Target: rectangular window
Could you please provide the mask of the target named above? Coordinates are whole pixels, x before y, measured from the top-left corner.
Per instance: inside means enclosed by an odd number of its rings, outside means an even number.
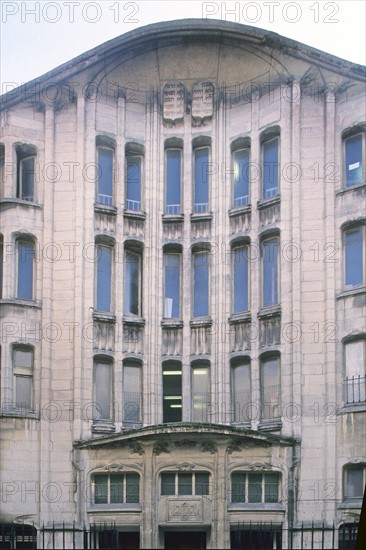
[[[4,187],[5,178],[4,177],[5,157],[5,148],[3,144],[0,144],[0,197],[3,197],[5,192]]]
[[[163,423],[176,422],[182,422],[182,369],[180,363],[175,363],[173,364],[167,364],[163,365]]]
[[[233,313],[239,313],[248,311],[248,289],[249,285],[248,276],[249,272],[248,267],[248,246],[240,246],[232,249],[232,259],[233,263],[232,267],[233,271]]]
[[[109,246],[99,245],[97,247],[97,272],[96,276],[97,280],[96,283],[97,288],[96,291],[96,309],[101,312],[111,312],[111,296],[112,274],[112,250]]]
[[[30,201],[34,201],[35,168],[35,156],[27,156],[29,157],[18,158],[17,191],[17,197],[24,200]]]
[[[263,167],[262,166],[263,189],[263,198],[264,200],[272,198],[278,194],[279,186],[279,142],[278,137],[265,142],[262,145]]]
[[[113,196],[113,181],[114,177],[113,173],[114,155],[113,149],[102,147],[97,147],[98,165],[98,184],[97,203],[108,206],[112,206]]]
[[[166,253],[164,256],[164,318],[180,318],[180,283],[181,261],[181,255],[177,253]]]
[[[358,134],[345,140],[345,177],[346,187],[351,187],[358,184],[363,183],[364,179],[363,172],[363,134]]]
[[[94,420],[112,420],[113,416],[112,408],[113,398],[113,385],[112,387],[113,382],[112,365],[108,363],[99,362],[94,365],[94,394],[93,398],[94,404],[94,414],[93,416]]]
[[[210,407],[210,374],[209,367],[201,366],[192,368],[192,410],[192,422],[206,422],[210,421],[209,415]]]
[[[364,491],[364,467],[349,467],[345,469],[345,499],[362,499]]]
[[[194,213],[203,213],[208,212],[209,204],[209,150],[208,146],[203,148],[194,149],[194,196],[195,200],[194,209]]]
[[[262,420],[272,420],[280,418],[280,383],[279,358],[274,358],[265,361],[262,363],[261,374],[261,416]]]
[[[360,227],[349,231],[345,232],[345,281],[346,289],[356,288],[364,285],[364,229]]]
[[[17,266],[17,291],[16,295],[18,299],[31,300],[33,299],[33,278],[35,254],[35,248],[33,242],[19,240],[17,243],[17,251],[18,259]]]
[[[33,351],[29,349],[13,349],[13,364],[14,386],[14,406],[17,408],[28,410],[32,409],[32,405],[33,401],[32,397],[33,389],[32,390],[33,382]]]
[[[346,376],[345,385],[345,403],[357,403],[366,401],[366,341],[362,339],[357,341],[349,342],[345,344],[344,352],[345,362],[345,372]]]
[[[140,425],[142,421],[142,391],[141,366],[132,363],[130,364],[125,364],[123,370],[123,423],[126,425]]]
[[[141,257],[139,253],[135,253],[129,250],[125,250],[125,282],[124,305],[124,315],[141,315]]]
[[[278,263],[279,243],[277,238],[273,238],[265,241],[262,244],[262,260],[263,264],[262,268],[263,284],[263,306],[268,307],[273,306],[278,304]]]
[[[209,253],[205,251],[203,252],[197,252],[193,254],[193,274],[194,278],[193,285],[193,316],[198,317],[209,316]]]
[[[139,475],[135,473],[115,473],[111,474],[94,474],[94,504],[108,504],[139,503],[140,500],[139,495],[140,490],[139,487]]]
[[[127,210],[137,211],[141,211],[142,171],[142,157],[135,155],[128,155],[126,158],[126,206]]]
[[[233,206],[234,208],[248,205],[249,201],[249,149],[244,149],[233,152]]]
[[[165,210],[166,214],[179,214],[181,210],[181,159],[182,153],[180,149],[167,149],[166,152],[166,206]]]
[[[166,496],[200,496],[209,495],[209,474],[205,472],[185,473],[181,472],[177,473],[165,472],[161,474],[161,495]]]
[[[279,473],[254,473],[234,472],[231,477],[231,501],[234,503],[273,503],[279,501]]]
[[[233,411],[232,421],[236,423],[246,422],[250,422],[251,418],[251,412],[250,408],[251,398],[250,373],[250,365],[244,363],[232,367],[231,374],[232,372],[232,413]]]

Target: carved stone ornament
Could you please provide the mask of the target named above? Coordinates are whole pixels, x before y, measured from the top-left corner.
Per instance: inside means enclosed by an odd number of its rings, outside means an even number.
[[[240,440],[236,440],[227,446],[227,450],[226,448],[228,454],[232,454],[234,452],[239,452],[242,450],[241,447],[241,442]]]
[[[202,119],[207,118],[211,118],[213,114],[214,87],[212,83],[213,82],[205,81],[196,84],[193,86],[192,95],[192,117]]]
[[[193,447],[197,445],[197,441],[185,439],[183,440],[175,441],[174,443],[176,447]]]
[[[181,471],[192,471],[195,467],[195,465],[187,462],[182,462],[177,465],[177,469]]]
[[[174,83],[168,83],[164,86],[163,91],[163,116],[165,120],[174,121],[182,119],[184,115],[184,86],[180,83],[176,82]]]
[[[169,508],[168,521],[183,522],[202,522],[202,507],[201,503],[194,501],[185,501],[182,503],[178,501],[169,501]]]
[[[159,455],[162,453],[170,453],[170,451],[168,446],[168,442],[159,442],[155,444],[153,448],[153,452],[157,455]]]
[[[132,454],[136,453],[143,456],[144,452],[143,448],[140,443],[136,442],[131,442],[129,445],[130,453]]]
[[[217,450],[217,449],[215,444],[211,442],[205,442],[201,444],[201,451],[204,452],[208,452],[211,454],[215,454]]]
[[[105,470],[108,471],[113,472],[120,471],[124,469],[124,466],[122,464],[118,464],[114,463],[110,465],[105,467]]]

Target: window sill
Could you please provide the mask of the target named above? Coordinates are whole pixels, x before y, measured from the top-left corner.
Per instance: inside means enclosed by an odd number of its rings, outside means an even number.
[[[258,430],[265,431],[276,431],[281,430],[282,426],[282,420],[280,419],[276,419],[272,420],[261,420],[258,426]]]
[[[362,497],[360,497],[360,499],[349,500],[345,500],[340,504],[339,504],[337,508],[340,509],[356,509],[362,508]]]
[[[265,511],[270,510],[272,511],[285,512],[287,508],[280,503],[276,502],[274,503],[230,503],[228,506],[228,512],[239,511]]]
[[[362,401],[364,402],[349,403],[345,403],[340,407],[338,408],[337,413],[338,414],[344,414],[362,412],[366,411],[366,401]]]
[[[245,422],[241,422],[235,421],[236,422],[231,422],[231,426],[236,427],[234,428],[245,429],[251,429],[251,422],[249,421]]]
[[[163,223],[174,223],[172,222],[178,223],[176,222],[183,223],[184,221],[184,214],[166,214],[166,213],[162,215],[162,219]]]
[[[99,203],[95,203],[94,206],[94,210],[95,212],[107,214],[115,216],[117,215],[117,207],[113,206],[109,206],[100,204]]]
[[[163,318],[161,322],[161,326],[163,327],[182,328],[184,324],[183,321],[183,320],[176,318]]]
[[[10,205],[14,205],[25,206],[31,208],[39,209],[43,209],[43,206],[33,201],[28,201],[23,199],[17,198],[4,198],[0,199],[0,207]]]
[[[94,420],[92,425],[91,428],[92,432],[97,433],[110,433],[115,432],[115,426],[114,422],[105,420],[97,421],[99,420]]]
[[[355,289],[346,290],[339,294],[336,298],[337,300],[342,299],[349,297],[366,294],[366,289],[363,285],[362,287],[354,288]]]
[[[92,316],[93,320],[114,323],[116,322],[116,316],[113,314],[105,312],[93,311],[93,312]]]
[[[193,327],[208,327],[212,326],[212,321],[211,317],[201,317],[199,318],[195,318],[190,320],[190,326]]]
[[[244,322],[251,322],[251,313],[249,312],[242,312],[244,313],[240,313],[232,314],[228,319],[229,324],[234,324]]]
[[[262,319],[269,318],[282,315],[281,314],[281,307],[280,305],[276,305],[274,306],[264,307],[260,309],[256,316],[260,319]]]
[[[242,214],[250,213],[251,211],[251,206],[249,203],[249,205],[238,207],[232,208],[228,211],[230,219],[231,218],[233,218]]]
[[[137,211],[129,210],[125,209],[123,214],[125,218],[138,220],[145,221],[146,217],[146,212],[141,211]]]
[[[355,186],[345,187],[341,189],[336,192],[336,196],[340,196],[351,192],[353,191],[366,190],[366,182],[362,182],[362,183],[354,185]]]
[[[271,206],[278,204],[280,204],[281,200],[281,198],[279,194],[278,193],[275,197],[267,199],[263,199],[257,202],[257,207],[259,210],[264,209]]]
[[[88,506],[87,510],[88,512],[105,511],[107,510],[133,512],[142,512],[142,508],[141,504],[137,503],[116,503],[112,504],[92,504]]]
[[[122,320],[124,324],[131,325],[136,325],[143,326],[146,324],[146,320],[144,318],[137,316],[123,316]]]
[[[23,307],[29,307],[39,309],[42,307],[40,302],[38,302],[31,300],[25,300],[14,298],[10,298],[8,299],[0,299],[0,305],[13,305]]]
[[[212,212],[206,212],[204,213],[192,213],[190,217],[192,223],[193,222],[210,221],[213,219],[213,215]]]
[[[0,417],[3,418],[14,418],[29,419],[40,420],[40,414],[32,410],[18,409],[11,409],[9,408],[4,410],[0,410]]]

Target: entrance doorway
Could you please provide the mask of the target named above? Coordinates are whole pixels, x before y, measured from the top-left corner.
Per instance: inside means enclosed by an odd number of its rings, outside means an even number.
[[[164,548],[174,550],[202,550],[206,549],[206,532],[196,531],[173,531],[169,532],[165,532]]]

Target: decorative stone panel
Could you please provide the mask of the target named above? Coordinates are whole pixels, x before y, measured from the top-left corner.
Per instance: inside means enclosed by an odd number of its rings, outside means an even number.
[[[94,320],[94,327],[93,346],[95,350],[102,351],[114,351],[115,343],[115,326],[114,322],[110,321],[106,321]]]
[[[195,322],[197,321],[191,323],[191,355],[201,355],[210,354],[211,352],[212,328],[212,324],[209,322]]]
[[[280,200],[281,199],[277,198],[272,200],[265,203],[258,204],[259,212],[259,224],[260,228],[264,227],[271,224],[280,222]]]
[[[230,352],[249,351],[251,348],[251,320],[229,320],[230,328]]]
[[[123,353],[139,354],[143,354],[144,346],[144,323],[129,321],[124,320],[123,324],[122,349]]]
[[[170,240],[177,240],[182,239],[183,235],[183,225],[182,221],[176,220],[172,220],[164,219],[163,217],[163,234],[165,239]]]
[[[163,326],[162,333],[162,355],[174,356],[182,354],[183,334],[183,330],[181,326]]]
[[[114,213],[95,211],[94,222],[95,231],[102,232],[111,233],[115,233],[116,229],[116,217]]]
[[[231,234],[241,233],[250,231],[251,227],[251,212],[250,208],[238,211],[234,211],[229,212],[230,220],[230,226]]]
[[[124,235],[132,237],[143,237],[144,235],[145,216],[130,215],[125,213],[124,216]]]
[[[281,342],[281,315],[277,313],[277,314],[266,315],[259,318],[259,330],[260,346],[261,348],[275,345],[279,345]]]
[[[199,239],[205,239],[210,238],[211,234],[211,226],[212,214],[202,215],[197,215],[193,214],[191,217],[191,234],[192,238]]]

